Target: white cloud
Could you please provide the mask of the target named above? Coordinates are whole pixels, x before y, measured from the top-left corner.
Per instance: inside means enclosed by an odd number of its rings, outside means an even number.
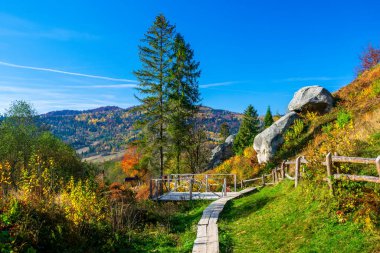
[[[129,82],[136,83],[136,81],[127,79],[109,77],[103,76],[86,74],[82,73],[71,72],[54,69],[49,68],[45,68],[29,66],[20,65],[7,62],[0,61],[0,65],[1,65],[9,67],[23,69],[27,69],[39,71],[50,72],[68,75],[85,77],[90,78],[100,79],[112,81],[116,81]]]
[[[218,83],[212,83],[199,85],[200,88],[208,88],[212,87],[227,86],[231,85],[237,82],[220,82]]]

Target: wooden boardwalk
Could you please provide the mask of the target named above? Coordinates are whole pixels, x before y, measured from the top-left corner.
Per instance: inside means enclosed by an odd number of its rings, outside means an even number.
[[[194,243],[193,249],[192,253],[219,253],[218,227],[217,222],[219,215],[223,209],[225,204],[230,200],[239,196],[246,193],[251,192],[257,189],[256,187],[250,187],[252,188],[247,188],[239,192],[229,192],[226,197],[220,198],[209,205],[203,212],[201,219],[198,224],[197,231],[197,237]]]

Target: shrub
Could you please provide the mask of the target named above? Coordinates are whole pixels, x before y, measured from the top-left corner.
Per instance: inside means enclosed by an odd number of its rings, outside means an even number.
[[[338,114],[336,122],[338,128],[342,129],[351,121],[352,117],[350,113],[343,110],[342,110],[338,112]]]
[[[380,79],[376,80],[373,82],[373,95],[375,96],[380,95]]]

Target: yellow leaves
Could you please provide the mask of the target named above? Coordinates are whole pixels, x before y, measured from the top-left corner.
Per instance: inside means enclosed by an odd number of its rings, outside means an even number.
[[[105,199],[97,196],[96,192],[91,189],[90,182],[87,180],[83,182],[81,180],[75,183],[73,178],[71,178],[66,187],[66,189],[61,195],[59,200],[59,204],[63,206],[65,213],[66,218],[73,222],[75,225],[79,225],[84,222],[89,223],[95,223],[106,218],[103,211],[106,207]]]

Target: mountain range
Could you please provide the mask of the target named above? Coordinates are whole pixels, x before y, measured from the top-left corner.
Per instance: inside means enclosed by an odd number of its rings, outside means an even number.
[[[130,140],[136,136],[136,131],[133,127],[134,122],[139,119],[140,113],[136,112],[132,107],[125,109],[114,106],[107,106],[89,110],[82,111],[72,110],[53,111],[39,116],[39,123],[49,130],[56,136],[74,148],[83,157],[95,157],[111,155],[122,152]],[[227,123],[230,128],[230,134],[237,132],[242,118],[242,114],[201,106],[197,116],[201,123],[205,127],[210,143],[216,144],[219,139],[219,131],[222,123]]]

